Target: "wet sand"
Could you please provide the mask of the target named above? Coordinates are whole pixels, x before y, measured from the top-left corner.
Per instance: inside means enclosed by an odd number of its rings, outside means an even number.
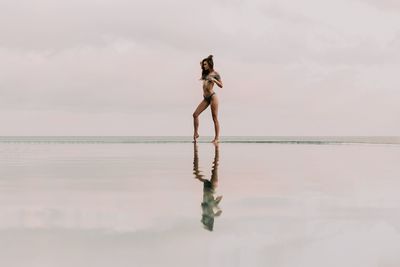
[[[190,143],[132,144],[21,144],[0,144],[0,260],[3,266],[254,266],[310,266],[392,267],[400,265],[400,164],[400,146],[373,144],[263,144],[223,143],[216,147],[208,142],[195,145]],[[218,195],[223,197],[217,204]]]

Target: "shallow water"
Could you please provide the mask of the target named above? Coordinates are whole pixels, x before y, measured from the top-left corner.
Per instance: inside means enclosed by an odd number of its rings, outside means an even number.
[[[0,260],[3,266],[228,266],[363,266],[400,266],[400,233],[400,165],[400,147],[395,145],[373,144],[335,144],[221,143],[217,147],[209,143],[163,143],[106,143],[100,144],[78,143],[0,143]],[[220,203],[216,203],[217,196],[222,196]]]

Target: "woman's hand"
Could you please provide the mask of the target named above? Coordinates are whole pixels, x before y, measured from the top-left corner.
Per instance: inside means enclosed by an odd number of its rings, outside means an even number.
[[[215,78],[210,76],[209,76],[207,80],[211,82],[215,82]]]
[[[209,75],[209,80],[214,83],[218,85],[218,87],[223,88],[223,85],[221,80],[220,80],[219,74],[218,77],[219,79],[216,79],[216,77],[210,76]]]

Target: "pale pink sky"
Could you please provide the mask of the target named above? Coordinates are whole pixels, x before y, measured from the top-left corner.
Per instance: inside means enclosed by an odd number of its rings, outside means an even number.
[[[224,89],[215,89],[220,98],[220,111],[221,135],[400,135],[400,80],[398,73],[400,66],[400,5],[397,1],[357,0],[322,1],[318,0],[282,1],[255,0],[211,1],[174,0],[170,1],[82,0],[55,1],[51,0],[29,1],[2,0],[0,4],[0,33],[2,37],[0,43],[0,135],[192,135],[192,113],[202,98],[199,61],[210,54],[214,54],[215,66],[223,78]],[[200,135],[213,135],[213,126],[209,109],[200,116]]]

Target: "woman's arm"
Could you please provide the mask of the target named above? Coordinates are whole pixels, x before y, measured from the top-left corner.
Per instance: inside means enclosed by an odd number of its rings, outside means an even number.
[[[211,79],[213,79],[213,83],[214,82],[221,88],[223,88],[223,84],[222,81],[219,81],[214,78]]]
[[[215,76],[211,76],[211,81],[212,81],[217,84],[220,88],[223,88],[223,84],[219,74],[217,72]]]

